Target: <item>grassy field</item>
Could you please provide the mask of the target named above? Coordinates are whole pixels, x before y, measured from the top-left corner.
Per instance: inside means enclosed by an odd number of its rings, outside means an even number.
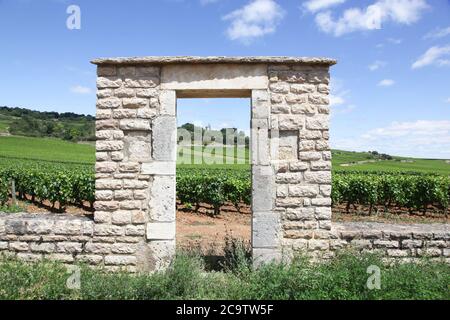
[[[94,146],[86,144],[80,144],[63,141],[58,139],[21,137],[15,136],[4,137],[0,136],[0,156],[4,157],[21,158],[52,161],[94,163],[95,159],[95,150]],[[338,150],[333,150],[333,170],[338,171],[410,171],[450,175],[450,164],[443,160],[420,159],[400,157],[393,157],[393,160],[375,160],[371,154],[363,152],[353,152]],[[179,167],[183,167],[187,168],[195,166],[208,164],[208,167],[221,168],[244,169],[249,169],[248,159],[250,154],[247,148],[244,153],[238,153],[231,147],[223,151],[223,155],[219,155],[219,150],[207,149],[200,147],[180,147],[178,157]],[[219,163],[211,164],[214,160],[222,159],[223,164]],[[193,163],[194,164],[188,164],[190,158]],[[205,151],[202,157],[202,149]]]
[[[85,144],[80,144],[68,142],[59,139],[47,138],[37,138],[10,136],[6,136],[4,137],[0,137],[0,156],[4,157],[19,158],[53,161],[68,162],[79,162],[94,163],[95,159],[95,149],[93,145]]]
[[[440,174],[450,175],[450,164],[445,161],[447,160],[423,159],[400,157],[394,156],[392,160],[375,160],[371,154],[364,152],[353,152],[338,150],[333,150],[333,170],[346,171],[409,171]]]

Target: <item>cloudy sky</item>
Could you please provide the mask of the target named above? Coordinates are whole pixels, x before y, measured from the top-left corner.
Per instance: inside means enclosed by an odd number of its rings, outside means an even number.
[[[332,147],[350,150],[376,150],[390,154],[434,158],[450,158],[450,0],[308,0],[129,0],[125,1],[101,0],[0,0],[0,69],[0,105],[19,106],[40,110],[65,111],[95,114],[95,67],[88,62],[95,57],[112,56],[173,55],[264,55],[325,56],[338,59],[338,64],[332,68]],[[180,122],[190,121],[219,127],[223,125],[236,126],[244,129],[248,128],[249,104],[247,100],[231,101],[210,99],[203,101],[179,101]],[[81,8],[81,30],[71,30],[66,27],[67,9],[71,3]]]

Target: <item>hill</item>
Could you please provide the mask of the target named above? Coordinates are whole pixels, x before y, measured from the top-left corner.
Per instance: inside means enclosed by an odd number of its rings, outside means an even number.
[[[69,141],[95,141],[95,120],[94,116],[77,114],[69,112],[64,113],[52,112],[46,112],[36,111],[24,108],[9,107],[4,106],[0,108],[0,135],[15,135],[33,137],[49,137],[58,138]]]
[[[93,163],[95,162],[95,149],[93,145],[75,143],[53,138],[41,138],[12,136],[0,136],[0,156],[4,158],[12,158],[12,162],[14,158],[62,162]]]
[[[333,150],[332,153],[333,171],[401,171],[420,172],[442,174],[450,175],[450,163],[444,159],[423,159],[407,157],[388,156],[389,159],[384,159],[387,155],[374,154],[370,152],[355,152],[339,150]]]

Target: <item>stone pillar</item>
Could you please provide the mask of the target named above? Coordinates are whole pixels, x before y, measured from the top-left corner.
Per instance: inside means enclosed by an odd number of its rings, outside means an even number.
[[[162,90],[159,95],[160,107],[160,111],[158,116],[154,118],[152,130],[152,161],[143,164],[142,172],[153,177],[152,185],[150,191],[149,211],[150,213],[147,225],[146,236],[154,264],[154,269],[161,269],[167,267],[175,253],[176,215],[176,162],[177,146],[176,107],[176,92],[172,90]]]
[[[120,65],[100,65],[98,69],[97,85],[98,89],[96,132],[96,177],[95,228],[94,235],[109,237],[111,248],[98,248],[102,253],[109,254],[105,258],[105,265],[136,266],[140,269],[154,269],[164,265],[167,256],[172,256],[175,246],[175,171],[176,143],[171,139],[176,130],[174,92],[160,92],[160,67],[144,65],[134,66]]]
[[[276,197],[273,210],[280,216],[282,229],[282,249],[287,252],[303,249],[310,251],[328,250],[331,221],[331,154],[328,141],[329,135],[329,100],[327,96],[329,92],[329,77],[328,66],[288,65],[269,65],[268,69],[271,112],[270,116],[271,144],[271,163],[275,172],[275,179]]]
[[[255,265],[274,259],[279,259],[280,255],[280,217],[274,210],[275,191],[274,172],[270,162],[270,138],[269,134],[270,112],[270,107],[269,94],[267,90],[253,90],[251,103],[252,107],[251,120],[251,152],[252,174],[252,241],[253,257]]]

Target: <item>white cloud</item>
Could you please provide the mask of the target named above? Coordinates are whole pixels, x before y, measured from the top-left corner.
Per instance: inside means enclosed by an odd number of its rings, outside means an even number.
[[[386,66],[387,62],[378,60],[368,66],[369,70],[371,71],[375,71],[381,68]]]
[[[442,38],[446,36],[450,35],[450,27],[446,27],[448,28],[438,28],[430,32],[426,35],[425,34],[424,39],[437,39]]]
[[[387,126],[373,129],[360,136],[349,139],[333,139],[332,144],[333,148],[352,150],[359,151],[375,150],[393,155],[418,157],[425,158],[437,158],[450,159],[450,121],[446,120],[418,120],[411,122],[393,122]]]
[[[345,103],[345,99],[341,96],[337,96],[332,94],[331,93],[329,97],[330,105],[331,107],[336,106],[337,106],[341,105]]]
[[[393,137],[412,136],[430,136],[441,135],[450,133],[450,121],[446,120],[435,121],[423,120],[419,120],[414,122],[392,122],[389,126],[375,129],[368,132],[361,137],[368,139],[374,139],[378,137],[388,137],[395,138]]]
[[[222,18],[226,21],[231,21],[231,25],[228,27],[227,32],[228,37],[232,40],[240,40],[246,42],[248,42],[253,39],[264,36],[264,35],[274,33],[277,26],[285,15],[285,11],[273,0],[253,0],[243,7],[234,11]]]
[[[303,7],[309,11],[313,13],[341,4],[345,3],[348,0],[310,0],[303,3]]]
[[[432,47],[425,52],[420,58],[413,63],[412,69],[416,69],[430,65],[445,66],[450,66],[450,45],[442,47],[436,46]]]
[[[343,81],[340,79],[333,77],[331,80],[331,92],[329,98],[332,116],[340,114],[346,114],[351,112],[357,107],[351,104],[348,104],[348,96],[350,95],[350,91],[345,89]]]
[[[428,8],[427,0],[379,0],[364,9],[356,8],[352,8],[345,10],[342,16],[335,20],[330,11],[319,13],[316,17],[316,22],[320,29],[325,32],[334,34],[336,36],[341,36],[347,33],[357,31],[374,30],[381,29],[383,24],[391,21],[396,23],[409,25],[419,20],[424,10]]]
[[[383,79],[385,80],[381,80],[378,84],[378,86],[387,87],[393,86],[395,83],[395,81],[391,79]]]
[[[448,103],[450,103],[450,98],[449,98],[445,101]]]
[[[77,94],[90,94],[92,92],[91,88],[79,85],[77,85],[70,88],[70,91]]]

